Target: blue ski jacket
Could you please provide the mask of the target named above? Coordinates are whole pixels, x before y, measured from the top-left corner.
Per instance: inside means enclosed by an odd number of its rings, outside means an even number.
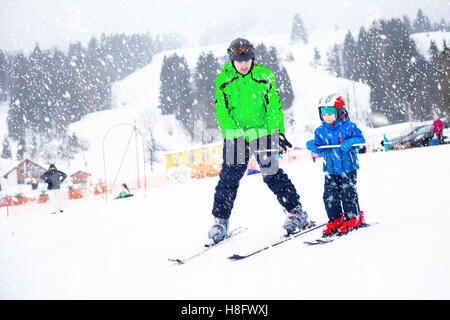
[[[340,120],[331,125],[326,123],[324,123],[315,130],[315,139],[308,141],[307,146],[308,150],[318,154],[324,159],[323,166],[323,171],[333,175],[338,175],[355,171],[359,168],[358,160],[356,152],[356,147],[352,147],[355,144],[365,143],[365,139],[361,131],[356,125],[356,124],[348,120]],[[325,146],[327,145],[341,145],[340,147],[328,148],[323,148],[319,149],[318,146]]]

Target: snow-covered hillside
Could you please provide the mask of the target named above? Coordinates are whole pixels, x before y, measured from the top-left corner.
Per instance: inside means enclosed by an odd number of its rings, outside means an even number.
[[[444,40],[449,47],[450,43],[450,32],[427,32],[425,33],[415,33],[410,36],[414,41],[420,54],[424,56],[428,60],[430,59],[430,55],[429,48],[430,50],[431,41],[434,41],[438,49],[442,52],[444,45]]]
[[[308,299],[450,299],[450,259],[448,254],[450,214],[448,193],[450,145],[360,155],[361,168],[358,173],[358,192],[367,222],[379,222],[372,227],[360,230],[324,246],[306,247],[302,242],[320,236],[320,229],[242,261],[230,262],[225,257],[235,253],[242,253],[278,238],[282,232],[281,226],[285,217],[276,199],[263,183],[259,174],[243,177],[229,227],[245,226],[249,230],[185,265],[173,265],[167,258],[190,256],[200,249],[212,222],[211,207],[217,177],[193,181],[186,184],[153,189],[145,197],[141,194],[123,200],[71,202],[62,214],[52,215],[42,208],[24,215],[5,217],[4,208],[0,208],[0,299]],[[302,203],[312,219],[318,222],[327,221],[322,199],[324,177],[320,161],[314,163],[308,159],[285,168],[300,194]]]

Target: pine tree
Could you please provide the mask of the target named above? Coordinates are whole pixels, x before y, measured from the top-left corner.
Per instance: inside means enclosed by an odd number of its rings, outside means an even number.
[[[350,80],[358,81],[357,72],[357,48],[356,43],[351,33],[349,31],[346,36],[344,41],[342,62],[343,68],[343,77]]]
[[[174,54],[164,59],[160,77],[161,81],[160,96],[160,108],[163,114],[174,114],[177,119],[182,122],[185,128],[188,129],[191,134],[193,134],[195,120],[193,112],[193,102],[194,104],[193,92],[190,81],[190,71],[186,59],[175,54]]]
[[[87,51],[86,62],[86,76],[89,84],[85,89],[85,93],[90,104],[89,111],[94,112],[104,110],[109,108],[109,99],[108,92],[109,82],[107,78],[106,58],[99,43],[94,36],[89,42]]]
[[[342,66],[340,54],[340,49],[338,45],[334,45],[332,49],[328,54],[328,63],[327,70],[337,77],[342,77]]]
[[[294,97],[294,93],[292,88],[292,84],[288,73],[285,67],[282,67],[279,60],[277,51],[275,47],[271,47],[269,51],[267,49],[265,45],[262,43],[255,47],[255,61],[267,67],[274,73],[277,87],[280,96],[280,100],[281,104],[285,110],[289,109],[292,105]]]
[[[164,56],[160,76],[160,80],[161,84],[159,98],[159,107],[163,115],[175,114],[176,103],[173,97],[175,94],[174,82],[176,81],[174,74],[173,65],[175,58],[174,56]]]
[[[430,21],[428,17],[424,15],[424,14],[422,9],[418,9],[417,13],[416,18],[413,23],[413,31],[416,33],[424,32],[428,32],[432,31],[432,29]]]
[[[212,52],[206,53],[208,54],[203,53],[199,56],[194,74],[194,78],[196,101],[194,104],[194,116],[195,120],[200,120],[204,122],[206,126],[205,128],[218,128],[218,124],[215,112],[214,102],[215,96],[215,80],[219,72],[219,68],[220,68],[218,59],[214,56]]]
[[[38,135],[32,133],[30,138],[30,135],[28,135],[28,141],[27,145],[29,146],[28,152],[31,159],[35,159],[39,158],[41,151],[41,147],[40,142],[38,138]]]
[[[47,119],[52,119],[50,115],[51,113],[51,101],[49,95],[49,84],[50,80],[48,76],[48,67],[46,62],[48,62],[43,51],[42,51],[37,43],[29,58],[30,67],[28,71],[29,82],[28,83],[30,94],[26,108],[26,116],[28,120],[28,124],[27,127],[36,132],[44,132],[47,126],[45,124]]]
[[[276,76],[276,84],[279,91],[280,99],[281,104],[284,110],[287,110],[292,106],[295,95],[292,86],[291,80],[288,73],[286,68],[283,66]]]
[[[63,95],[67,98],[67,102],[71,107],[70,112],[70,116],[73,121],[77,121],[81,119],[81,117],[89,112],[89,105],[85,91],[88,85],[85,75],[86,67],[86,50],[82,47],[80,42],[78,42],[69,46],[66,62],[67,78],[67,92]]]
[[[436,61],[439,55],[439,50],[435,41],[433,40],[431,40],[429,50],[428,50],[430,55],[431,61]]]
[[[363,82],[368,84],[369,74],[369,54],[366,50],[370,45],[367,33],[364,27],[361,27],[358,35],[356,55],[355,61],[354,72],[354,80]]]
[[[26,142],[24,137],[21,137],[18,144],[16,158],[20,161],[24,159],[24,156],[27,150],[26,146]]]
[[[28,71],[29,67],[29,62],[23,53],[19,53],[15,58],[13,62],[9,89],[10,95],[10,105],[8,111],[8,115],[7,119],[9,136],[14,139],[18,140],[25,135],[28,120],[27,115],[27,107],[29,104],[29,100],[32,93],[30,92]]]
[[[316,46],[314,49],[314,52],[313,65],[316,67],[320,65],[321,65],[321,57],[320,52]]]
[[[11,148],[9,140],[5,135],[2,146],[2,151],[1,156],[3,159],[7,159],[11,158]]]
[[[262,43],[255,47],[255,59],[254,57],[255,62],[265,65],[265,66],[269,67],[270,59],[270,57],[266,46]]]
[[[436,24],[435,31],[447,32],[450,31],[450,26],[446,21],[444,18],[442,18],[439,23]]]
[[[293,18],[292,26],[291,31],[291,40],[293,43],[297,43],[301,41],[305,44],[309,43],[308,42],[308,36],[303,24],[303,22],[299,14],[295,14]]]
[[[280,101],[282,106],[284,110],[288,110],[292,105],[294,98],[294,94],[291,81],[288,73],[286,68],[281,65],[278,57],[278,53],[275,47],[271,47],[269,54],[269,64],[271,69],[275,75],[277,89],[280,97]]]
[[[411,109],[415,120],[421,121],[430,120],[433,116],[433,110],[435,110],[436,104],[434,97],[433,98],[432,81],[431,64],[422,57],[421,56],[417,56],[411,66],[410,73],[409,85],[406,85],[406,90],[413,90],[408,93],[408,95],[411,99]]]
[[[429,49],[430,59],[428,71],[427,78],[428,93],[430,97],[431,109],[434,110],[439,110],[439,95],[440,81],[438,73],[438,68],[439,70],[438,64],[439,56],[440,52],[435,42],[431,40]]]
[[[70,95],[71,89],[69,88],[70,82],[68,69],[66,63],[67,58],[61,50],[54,49],[47,65],[51,81],[49,85],[50,89],[50,99],[52,102],[52,114],[47,115],[48,119],[54,118],[58,124],[59,127],[65,128],[75,119],[72,115],[72,106],[70,103]],[[51,122],[45,119],[47,126],[47,132],[50,128]]]
[[[191,76],[189,67],[185,58],[183,57],[177,57],[174,67],[177,68],[175,73],[176,83],[176,96],[175,94],[176,102],[176,106],[175,115],[178,120],[180,120],[189,131],[192,135],[194,131],[195,120],[193,112],[193,106],[194,102],[193,91],[191,83]]]
[[[438,74],[437,74],[439,81],[439,108],[443,116],[450,116],[450,49],[444,41],[444,49],[439,55],[437,63],[437,68]]]
[[[403,16],[402,20],[405,27],[409,35],[410,34],[412,33],[412,27],[409,17],[405,15],[406,16]]]
[[[5,56],[2,51],[1,49],[0,51],[0,103],[1,101],[5,101],[7,100],[8,90],[8,62]]]

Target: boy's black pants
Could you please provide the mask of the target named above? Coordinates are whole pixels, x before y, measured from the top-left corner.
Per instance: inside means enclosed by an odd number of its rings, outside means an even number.
[[[357,171],[348,173],[344,173],[341,175],[334,175],[326,174],[325,177],[324,191],[323,198],[325,207],[329,220],[333,220],[341,217],[343,211],[346,218],[354,218],[360,214],[360,210],[356,186],[357,180]]]

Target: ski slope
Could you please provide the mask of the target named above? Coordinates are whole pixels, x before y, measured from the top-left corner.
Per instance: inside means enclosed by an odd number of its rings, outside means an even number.
[[[154,189],[127,199],[86,201],[69,205],[62,214],[52,215],[43,210],[6,218],[4,208],[0,208],[0,299],[320,299],[450,299],[450,258],[448,254],[450,217],[449,182],[450,145],[359,155],[361,168],[358,173],[358,191],[367,222],[379,222],[375,226],[357,231],[324,246],[305,247],[302,242],[320,236],[319,230],[244,260],[232,262],[225,258],[234,253],[242,253],[276,239],[282,233],[281,226],[285,217],[276,199],[263,183],[260,175],[244,176],[230,221],[231,227],[246,226],[248,231],[184,265],[173,265],[167,258],[184,258],[201,249],[212,221],[210,213],[217,177]],[[318,222],[327,221],[322,202],[323,176],[320,162],[305,160],[284,167],[300,193],[302,203],[312,219]]]

